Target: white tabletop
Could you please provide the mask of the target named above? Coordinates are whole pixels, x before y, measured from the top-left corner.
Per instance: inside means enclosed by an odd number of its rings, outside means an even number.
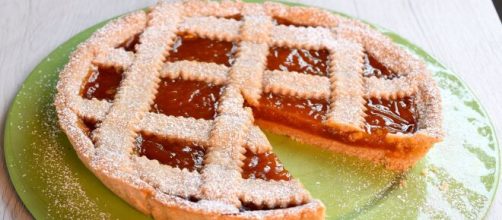
[[[298,2],[319,6],[352,15],[390,29],[420,46],[464,79],[479,98],[493,120],[501,141],[502,127],[502,68],[502,26],[490,0],[400,0],[363,0],[343,1],[303,0]],[[69,1],[47,0],[1,0],[0,5],[0,116],[1,123],[0,134],[3,134],[3,125],[9,105],[26,77],[40,60],[62,43],[80,31],[98,22],[114,16],[152,4],[154,0],[110,0],[106,1],[92,0]],[[30,215],[23,206],[12,187],[5,166],[2,146],[0,149],[0,218],[5,219],[30,219]],[[498,192],[497,197],[488,216],[490,218],[502,217],[502,192]],[[0,144],[3,144],[3,135],[0,135]],[[502,185],[498,190],[502,191]]]

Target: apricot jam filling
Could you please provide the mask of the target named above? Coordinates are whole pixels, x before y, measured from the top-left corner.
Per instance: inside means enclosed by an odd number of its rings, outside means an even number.
[[[232,65],[235,59],[235,55],[237,51],[237,42],[218,41],[205,38],[201,38],[196,35],[187,33],[182,34],[178,35],[167,57],[167,62],[173,62],[183,60],[206,62],[221,64],[228,66]]]
[[[328,76],[329,69],[328,60],[329,53],[327,49],[316,50],[298,49],[294,48],[280,47],[272,47],[269,49],[269,53],[267,57],[267,69],[272,70],[293,71],[307,74],[323,76]]]
[[[321,128],[321,122],[325,119],[328,108],[328,104],[327,100],[321,99],[302,99],[291,96],[286,96],[270,93],[262,94],[258,107],[253,107],[253,112],[256,118],[283,124],[296,128],[302,129],[305,128],[310,128],[316,130]]]
[[[80,126],[81,128],[84,133],[90,138],[92,133],[97,127],[97,122],[94,121],[89,119],[81,119],[79,120]]]
[[[364,53],[364,57],[363,75],[364,77],[368,77],[375,76],[380,78],[391,79],[398,77],[397,73],[395,73],[388,68],[386,67],[373,57],[370,55],[366,53]]]
[[[242,168],[242,177],[245,179],[253,179],[257,178],[267,180],[289,180],[292,178],[288,171],[284,167],[279,160],[275,154],[271,152],[259,153],[254,153],[248,149],[245,154],[244,164]]]
[[[136,45],[139,44],[140,38],[140,34],[137,34],[132,37],[128,39],[117,47],[118,48],[122,48],[126,51],[136,53]]]
[[[370,99],[366,105],[367,110],[365,119],[366,121],[365,126],[366,132],[343,132],[330,128],[322,123],[326,118],[326,113],[329,107],[327,100],[311,99],[304,99],[288,96],[284,96],[271,93],[267,93],[262,96],[258,106],[252,106],[255,119],[267,121],[283,125],[319,136],[335,140],[351,145],[363,146],[375,148],[395,148],[394,144],[385,142],[385,135],[388,133],[412,133],[416,131],[416,124],[417,114],[414,104],[414,97],[410,97],[394,100],[388,100]]]
[[[121,81],[123,77],[123,72],[121,69],[114,67],[102,67],[100,66],[95,69],[90,70],[89,76],[87,78],[83,89],[81,92],[81,94],[84,98],[89,99],[95,98],[99,100],[105,100],[109,102],[113,100]]]
[[[275,16],[277,17],[273,17],[273,23],[277,25],[293,26],[300,27],[313,27],[315,26],[310,26],[296,23],[291,21],[291,20],[285,18],[279,17]]]
[[[164,78],[160,82],[156,97],[150,111],[167,115],[188,117],[192,117],[198,119],[214,119],[215,116],[219,98],[223,90],[221,86],[210,83],[195,81],[191,81],[179,79],[170,79]]]
[[[388,100],[373,98],[367,100],[366,107],[366,115],[365,119],[366,121],[365,128],[368,133],[371,133],[384,128],[391,133],[414,133],[417,129],[416,123],[417,117],[417,113],[415,105],[415,97],[407,97]]]
[[[232,19],[237,21],[241,21],[243,17],[241,14],[235,14],[233,15],[225,16],[222,18],[228,19]]]
[[[256,204],[252,202],[241,201],[241,207],[238,209],[242,212],[249,211],[258,211],[273,210],[278,208],[272,208],[268,207],[264,204]],[[288,204],[284,207],[281,206],[281,208],[289,208],[294,207],[299,205],[300,204],[291,203],[289,204]]]
[[[196,171],[200,172],[203,166],[203,161],[205,153],[205,149],[202,147],[192,143],[175,142],[154,136],[140,134],[136,139],[136,150],[140,156],[145,156],[150,159],[157,160],[162,164],[181,169],[187,169],[190,171]]]

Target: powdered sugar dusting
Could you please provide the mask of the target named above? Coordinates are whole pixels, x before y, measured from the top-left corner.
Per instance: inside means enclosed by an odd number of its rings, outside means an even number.
[[[58,165],[64,164],[63,160],[65,152],[62,150],[63,146],[56,142],[56,136],[61,135],[54,119],[49,122],[52,124],[43,124],[45,128],[40,129],[42,132],[38,134],[40,139],[45,147],[42,152],[36,153],[34,155],[35,166],[39,167],[41,176],[49,187],[42,192],[49,198],[48,208],[49,218],[85,218],[104,219],[109,217],[108,214],[100,213],[97,208],[96,203],[90,201],[86,196],[79,181],[75,175],[68,167]],[[46,114],[48,118],[54,118],[55,112],[48,110]],[[87,213],[81,212],[80,209],[93,210],[95,212]],[[67,213],[58,213],[58,210],[67,210]],[[47,109],[53,109],[51,105]],[[75,199],[66,199],[71,197]]]
[[[362,79],[362,53],[363,48],[359,44],[355,44],[349,41],[343,40],[330,43],[328,45],[331,59],[330,72],[330,108],[327,114],[328,117],[325,123],[338,127],[342,130],[361,130],[364,120],[364,101],[363,97],[364,91],[364,86]]]
[[[49,77],[52,73],[43,73],[42,80],[36,82],[35,86],[42,92],[36,94],[37,96],[28,96],[23,93],[18,94],[31,102],[38,107],[33,114],[24,116],[20,111],[20,118],[18,131],[22,136],[28,140],[34,140],[25,149],[24,153],[30,155],[23,158],[30,158],[30,161],[19,161],[17,162],[29,164],[28,170],[37,170],[37,176],[21,175],[28,180],[36,183],[36,190],[40,190],[45,201],[47,209],[45,218],[52,219],[68,219],[72,218],[93,219],[106,219],[110,217],[108,213],[103,213],[96,203],[97,199],[87,193],[79,178],[80,174],[75,172],[76,168],[64,161],[74,155],[68,155],[68,151],[61,140],[65,135],[59,130],[55,109],[53,105],[55,83],[56,85],[55,77]],[[92,211],[90,212],[81,212],[82,209]]]
[[[175,79],[181,76],[182,79],[189,80],[194,80],[217,84],[218,85],[223,84],[227,81],[229,68],[224,65],[220,65],[213,63],[204,63],[192,61],[176,61],[178,62],[166,63],[161,71],[162,77],[168,77],[172,79]]]
[[[276,94],[286,95],[299,97],[303,98],[328,99],[330,95],[330,83],[328,78],[319,76],[305,74],[294,72],[290,72],[275,70],[273,71],[266,71],[263,78],[264,90],[266,92],[272,92]]]

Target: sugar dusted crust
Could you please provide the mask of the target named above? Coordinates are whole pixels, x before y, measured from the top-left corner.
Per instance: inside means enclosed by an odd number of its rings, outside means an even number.
[[[424,64],[404,51],[385,37],[361,22],[341,17],[319,9],[286,6],[275,3],[256,4],[225,1],[221,2],[189,1],[160,2],[147,12],[139,11],[124,16],[109,23],[76,49],[60,76],[55,104],[60,124],[83,163],[111,190],[137,209],[157,219],[324,219],[324,205],[312,197],[297,180],[266,181],[259,179],[243,179],[240,175],[245,150],[260,153],[270,151],[272,147],[260,128],[267,129],[275,133],[288,135],[302,142],[313,144],[339,152],[380,163],[391,169],[406,170],[424,155],[433,144],[442,138],[441,119],[441,102],[438,90]],[[314,135],[269,121],[255,120],[250,108],[243,107],[245,102],[256,107],[263,92],[306,98],[324,98],[330,100],[330,107],[323,125],[344,131],[362,132],[364,117],[364,98],[385,98],[415,95],[420,118],[417,131],[412,134],[388,134],[385,140],[397,143],[398,150],[352,146]],[[155,97],[157,86],[161,78],[193,80],[217,84],[225,87],[217,110],[218,114],[214,120],[208,120],[170,116],[149,112],[149,108]],[[134,154],[134,139],[138,132],[198,143],[208,147],[202,172],[174,168]],[[216,64],[191,61],[164,62],[177,32],[187,32],[206,38],[239,42],[236,60],[231,67]],[[266,70],[266,57],[270,46],[299,47],[309,49],[328,49],[331,61],[328,77],[304,75],[294,72]],[[92,65],[111,66],[124,70],[124,77],[112,103],[102,100],[82,98],[80,92]],[[398,79],[362,78],[362,52],[369,53],[399,75]],[[134,53],[117,46],[136,35],[141,37]],[[312,26],[308,28],[273,24],[273,17],[280,17],[298,24]],[[88,137],[82,120],[98,121],[97,128]],[[263,210],[245,210],[245,204],[263,207]],[[241,20],[223,18],[241,14]]]

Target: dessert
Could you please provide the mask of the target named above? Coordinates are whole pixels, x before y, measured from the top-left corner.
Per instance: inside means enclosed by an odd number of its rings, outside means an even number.
[[[323,219],[324,205],[312,197],[279,161],[262,129],[289,136],[300,141],[383,164],[389,169],[405,170],[422,158],[432,145],[441,139],[441,102],[438,90],[424,64],[404,51],[384,36],[362,23],[317,9],[284,6],[276,3],[257,4],[237,2],[174,1],[159,3],[148,10],[131,13],[109,23],[76,49],[65,69],[61,72],[55,104],[60,124],[84,164],[110,189],[137,209],[158,219]]]

